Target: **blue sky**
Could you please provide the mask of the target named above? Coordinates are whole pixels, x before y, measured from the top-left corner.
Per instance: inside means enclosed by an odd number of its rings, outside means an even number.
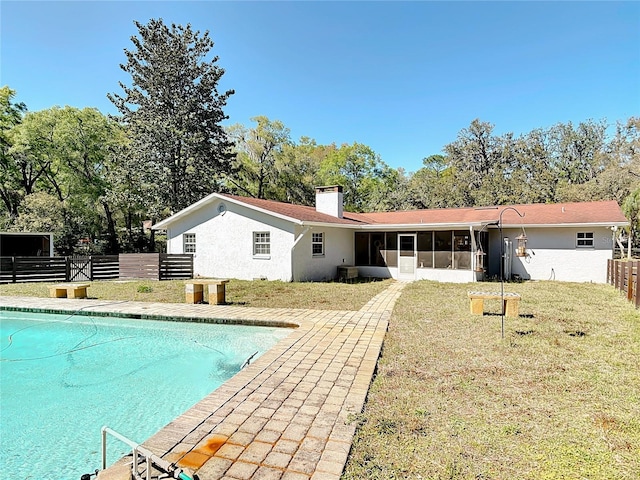
[[[517,135],[559,123],[604,120],[612,124],[640,114],[640,2],[480,2],[373,2],[123,1],[0,1],[0,83],[17,91],[17,100],[25,103],[31,112],[55,106],[95,107],[104,113],[116,113],[106,93],[122,93],[117,82],[131,80],[118,66],[125,61],[124,50],[134,48],[129,38],[138,33],[132,21],[147,23],[152,17],[210,32],[219,64],[226,72],[219,86],[236,91],[227,104],[228,123],[251,125],[250,118],[259,115],[283,121],[296,141],[305,135],[323,144],[362,142],[375,150],[388,165],[414,171],[422,166],[422,158],[438,153],[476,118],[494,124],[496,134],[511,132]]]

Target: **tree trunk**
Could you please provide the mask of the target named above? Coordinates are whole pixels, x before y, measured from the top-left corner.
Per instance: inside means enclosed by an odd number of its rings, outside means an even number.
[[[104,200],[102,203],[107,221],[107,236],[108,234],[107,254],[119,254],[119,244],[116,231],[115,224],[112,213],[107,203]]]

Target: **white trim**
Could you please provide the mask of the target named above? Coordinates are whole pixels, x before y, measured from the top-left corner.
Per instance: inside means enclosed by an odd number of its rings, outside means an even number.
[[[218,193],[213,193],[178,212],[150,227],[155,230],[161,230],[166,228],[166,226],[195,211],[202,207],[207,205],[216,199],[234,204],[277,218],[299,225],[303,225],[302,221],[265,209],[258,207]]]
[[[183,240],[183,253],[197,253],[197,237],[195,232],[185,232],[182,234]],[[187,250],[187,246],[192,247],[192,249]]]
[[[312,232],[311,237],[311,253],[313,258],[317,258],[326,256],[325,255],[325,236],[324,232]],[[319,253],[314,253],[313,250],[315,245],[320,245],[321,247],[321,252]],[[320,235],[322,240],[318,241],[314,241],[314,235]]]
[[[630,224],[627,222],[598,222],[590,223],[569,223],[547,224],[504,224],[503,227],[504,229],[509,228],[522,228],[520,227],[529,228],[576,228],[599,227],[604,227],[609,228],[614,226],[621,227],[627,226]],[[496,229],[499,227],[493,225],[491,227]]]
[[[399,232],[397,235],[397,251],[398,259],[397,264],[398,280],[409,280],[413,281],[416,279],[417,271],[417,233],[405,233]],[[402,273],[401,257],[401,237],[411,237],[413,241],[413,270],[410,274],[406,273],[407,274]]]
[[[253,258],[265,258],[270,257],[271,253],[271,231],[252,231],[252,240]],[[267,245],[269,252],[267,253],[261,253],[257,252],[258,246],[262,247]],[[269,239],[266,241],[256,242],[257,238],[264,239]]]

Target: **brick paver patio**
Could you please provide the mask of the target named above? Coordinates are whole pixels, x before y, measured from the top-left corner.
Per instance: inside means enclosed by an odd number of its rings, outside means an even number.
[[[256,308],[198,304],[194,305],[89,300],[0,297],[0,307],[62,312],[82,311],[134,315],[144,318],[210,319],[297,327],[273,348],[142,444],[156,454],[198,475],[201,480],[225,479],[306,480],[335,480],[340,478],[349,453],[356,427],[353,416],[361,413],[387,328],[391,311],[405,283],[395,282],[357,311],[346,311]],[[122,478],[115,468],[100,472],[99,479]]]

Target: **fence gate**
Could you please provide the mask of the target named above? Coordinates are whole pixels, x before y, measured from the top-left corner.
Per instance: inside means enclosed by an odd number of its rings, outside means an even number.
[[[75,256],[69,258],[69,282],[80,281],[90,281],[92,268],[91,267],[91,257],[79,257]]]

